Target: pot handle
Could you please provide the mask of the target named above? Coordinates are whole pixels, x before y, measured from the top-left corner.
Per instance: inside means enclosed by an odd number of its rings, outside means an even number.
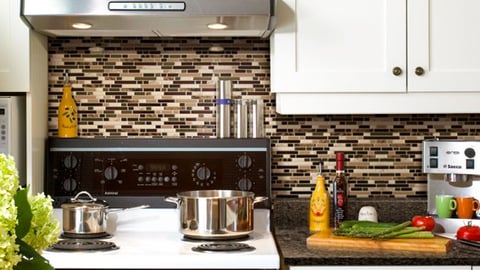
[[[181,199],[176,197],[168,197],[164,199],[167,202],[169,202],[177,204],[177,206],[180,205],[181,201]]]
[[[112,213],[125,212],[135,210],[142,209],[150,207],[150,205],[139,205],[139,206],[123,208],[124,209],[111,209],[107,210],[108,213]]]
[[[73,202],[95,202],[97,199],[92,196],[89,192],[85,191],[80,191],[82,192],[77,193],[75,197],[70,199],[72,203]],[[80,199],[79,197],[82,195],[86,195],[89,199],[89,200]]]
[[[252,203],[252,205],[253,205],[260,202],[264,201],[268,199],[268,197],[264,196],[258,196],[260,197],[255,197]]]

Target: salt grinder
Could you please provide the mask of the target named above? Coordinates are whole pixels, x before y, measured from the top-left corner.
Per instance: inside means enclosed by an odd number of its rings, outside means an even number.
[[[264,137],[264,115],[263,100],[259,98],[260,99],[254,99],[250,101],[249,108],[250,116],[249,123],[250,121],[249,136],[251,138],[260,138]]]

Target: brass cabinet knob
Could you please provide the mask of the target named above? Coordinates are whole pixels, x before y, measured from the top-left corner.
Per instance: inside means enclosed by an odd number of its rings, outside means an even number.
[[[416,67],[415,72],[416,75],[420,76],[424,74],[425,72],[423,68],[421,67]]]
[[[402,69],[399,67],[394,67],[392,71],[393,75],[398,76],[402,74]]]

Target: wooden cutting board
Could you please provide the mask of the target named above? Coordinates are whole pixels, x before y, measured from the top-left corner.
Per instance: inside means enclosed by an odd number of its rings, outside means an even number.
[[[446,238],[436,237],[429,239],[398,239],[378,240],[374,240],[366,238],[353,238],[341,236],[337,236],[332,233],[331,231],[322,232],[316,233],[307,238],[307,248],[334,248],[338,249],[344,248],[354,250],[367,249],[389,251],[408,251],[423,252],[446,253],[449,249],[451,245],[451,240]]]

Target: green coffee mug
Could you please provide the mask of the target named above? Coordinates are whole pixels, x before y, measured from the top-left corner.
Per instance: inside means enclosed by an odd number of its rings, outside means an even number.
[[[453,210],[454,211],[457,207],[457,203],[455,199],[452,195],[436,195],[436,206],[437,214],[439,218],[448,218],[452,217]]]

